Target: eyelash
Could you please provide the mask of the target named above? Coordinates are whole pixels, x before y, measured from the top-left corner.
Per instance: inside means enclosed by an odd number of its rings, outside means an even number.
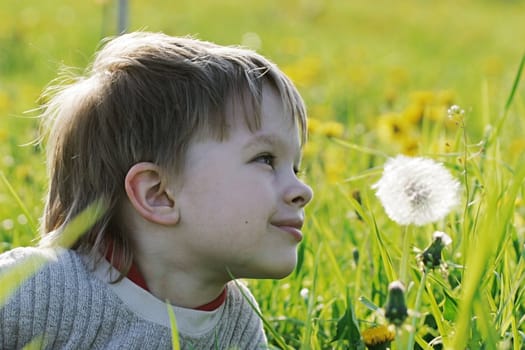
[[[262,154],[257,156],[254,160],[254,161],[262,163],[268,165],[273,169],[274,167],[275,158],[277,158],[274,155],[267,153],[266,154]]]
[[[258,156],[254,159],[254,161],[263,163],[264,164],[269,165],[273,170],[276,157],[272,154],[267,153],[269,154],[262,154]],[[293,169],[295,176],[299,176],[303,174],[303,171],[298,168],[299,167],[294,166]]]

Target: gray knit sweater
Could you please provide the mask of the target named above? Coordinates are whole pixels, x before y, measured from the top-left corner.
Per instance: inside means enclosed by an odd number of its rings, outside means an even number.
[[[89,268],[85,257],[71,250],[61,250],[33,276],[24,282],[0,309],[0,349],[20,349],[37,336],[41,336],[47,349],[171,349],[171,331],[166,304],[126,279],[116,284],[108,283],[110,277],[109,264],[105,261],[94,271]],[[225,303],[216,310],[209,312],[173,307],[177,320],[181,349],[266,349],[267,345],[261,322],[235,283],[229,283]],[[18,248],[0,255],[0,274],[25,259],[50,255],[48,251],[35,248]],[[246,295],[254,302],[253,297],[246,288],[241,287]]]

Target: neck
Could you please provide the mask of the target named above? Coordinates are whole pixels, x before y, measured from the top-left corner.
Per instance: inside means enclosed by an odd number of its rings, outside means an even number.
[[[152,256],[141,254],[136,256],[136,262],[138,265],[150,292],[160,300],[166,300],[173,305],[188,308],[199,308],[215,301],[222,296],[225,289],[226,282],[213,281],[212,279],[202,278],[201,274],[191,268],[187,269],[174,268],[172,263],[166,262],[156,254]]]

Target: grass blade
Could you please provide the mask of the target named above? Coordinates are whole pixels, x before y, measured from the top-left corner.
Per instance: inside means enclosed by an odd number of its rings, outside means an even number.
[[[39,270],[46,262],[52,260],[53,256],[51,253],[48,257],[44,254],[36,255],[36,254],[20,260],[10,267],[5,269],[0,275],[0,284],[2,287],[0,290],[0,306],[6,303],[8,298],[16,291],[17,287]]]
[[[166,303],[170,322],[172,339],[172,349],[175,350],[180,350],[180,344],[178,330],[176,319],[172,306],[170,305],[168,300],[166,300]]]
[[[5,176],[3,172],[0,171],[0,178],[4,184],[7,188],[9,192],[26,217],[30,226],[32,232],[36,232],[37,230],[37,226],[34,221],[32,216],[27,208],[12,186],[9,181]]]
[[[506,114],[512,103],[519,84],[522,72],[525,65],[525,54],[523,54],[518,69],[511,91],[505,105],[505,109],[504,110],[505,114]]]

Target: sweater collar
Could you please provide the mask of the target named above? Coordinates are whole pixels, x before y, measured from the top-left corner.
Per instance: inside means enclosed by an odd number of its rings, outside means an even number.
[[[206,333],[216,326],[225,312],[228,298],[217,308],[210,311],[205,311],[180,307],[169,304],[159,299],[136,284],[126,277],[118,282],[114,283],[119,274],[113,266],[105,259],[101,259],[99,263],[95,266],[94,275],[107,284],[108,288],[112,290],[121,300],[127,308],[141,318],[148,321],[170,328],[171,326],[167,307],[171,307],[175,314],[177,322],[177,326],[180,332],[192,336],[198,336]],[[228,294],[229,287],[223,292]]]
[[[145,279],[138,266],[134,260],[126,276],[129,280],[144,290],[150,292]],[[226,292],[226,288],[224,288],[219,296],[213,300],[193,309],[203,311],[212,311],[219,308],[225,302],[227,294]],[[115,251],[112,241],[109,245],[105,258],[115,269],[121,271],[121,266],[119,266],[117,262],[120,261],[118,252]]]

